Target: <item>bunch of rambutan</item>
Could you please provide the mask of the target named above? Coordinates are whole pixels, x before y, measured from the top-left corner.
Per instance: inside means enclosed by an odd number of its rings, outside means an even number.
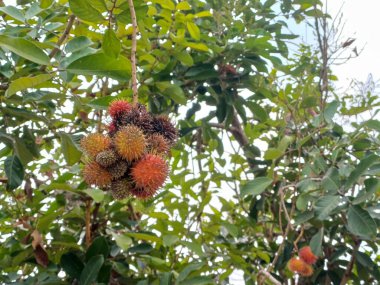
[[[108,135],[98,133],[90,134],[82,139],[81,146],[88,158],[83,173],[85,182],[90,185],[95,185],[106,191],[110,191],[115,199],[123,199],[129,196],[133,196],[140,199],[150,199],[164,183],[168,175],[168,166],[166,158],[171,148],[177,140],[177,130],[167,116],[154,116],[141,104],[132,105],[124,100],[116,100],[111,103],[108,110],[112,120],[108,128]]]
[[[304,247],[300,249],[298,253],[300,257],[294,257],[289,260],[288,265],[289,270],[302,276],[307,277],[313,275],[314,271],[312,265],[315,264],[318,258],[312,251],[310,247],[311,246],[304,246]]]

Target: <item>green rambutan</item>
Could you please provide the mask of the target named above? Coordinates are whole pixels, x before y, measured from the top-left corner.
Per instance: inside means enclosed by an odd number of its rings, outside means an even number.
[[[108,168],[107,169],[111,174],[113,179],[115,180],[120,178],[124,176],[126,173],[129,167],[129,165],[126,161],[120,160],[120,161]]]
[[[92,133],[94,134],[90,134],[82,139],[81,142],[81,146],[85,153],[89,155],[90,157],[95,158],[97,154],[111,147],[111,140],[109,137],[99,133]]]
[[[156,133],[163,135],[171,146],[174,145],[178,137],[178,133],[177,130],[172,123],[169,118],[169,117],[165,116],[161,115],[163,116],[158,116],[153,118],[153,132]]]
[[[132,161],[140,158],[144,154],[146,147],[146,142],[145,137],[141,129],[133,125],[129,125],[124,127],[117,132],[114,138],[114,145],[119,155],[123,158],[131,162]]]
[[[85,180],[87,184],[92,185],[94,184],[100,187],[105,187],[111,183],[112,179],[112,175],[107,170],[103,168],[97,163],[93,161],[94,162],[90,162],[84,166],[83,175]]]
[[[109,106],[108,111],[110,115],[113,119],[117,119],[119,118],[130,111],[132,107],[130,103],[125,100],[113,100]]]
[[[118,156],[116,152],[112,149],[107,149],[97,154],[96,158],[96,162],[102,166],[103,167],[109,167],[115,163],[118,159]]]
[[[149,153],[153,154],[164,155],[168,153],[170,149],[169,143],[168,142],[165,138],[165,137],[159,134],[155,133],[148,136],[147,137],[147,149]]]
[[[151,154],[147,154],[140,160],[136,162],[131,171],[131,176],[134,183],[136,187],[136,191],[140,191],[144,190],[148,193],[154,193],[151,196],[163,185],[167,177],[168,173],[168,166],[165,160],[160,156]]]
[[[130,194],[131,184],[129,180],[127,179],[123,179],[119,180],[112,182],[111,187],[111,192],[114,199],[121,200],[127,198]]]

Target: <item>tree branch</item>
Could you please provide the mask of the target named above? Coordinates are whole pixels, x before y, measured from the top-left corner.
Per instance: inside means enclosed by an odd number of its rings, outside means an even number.
[[[353,268],[355,261],[355,255],[359,248],[361,243],[361,240],[355,240],[355,244],[353,249],[352,252],[351,258],[347,268],[342,279],[340,283],[340,285],[345,285],[350,278]]]
[[[133,0],[128,0],[129,8],[130,8],[130,12],[132,24],[132,31],[131,56],[132,76],[131,80],[132,80],[133,101],[134,105],[138,103],[138,99],[137,78],[137,72],[136,61],[137,41],[136,35],[137,33],[137,24],[136,15],[134,7]]]
[[[86,245],[88,248],[91,244],[91,199],[87,199],[85,203],[86,203],[86,212],[85,221],[86,239]]]

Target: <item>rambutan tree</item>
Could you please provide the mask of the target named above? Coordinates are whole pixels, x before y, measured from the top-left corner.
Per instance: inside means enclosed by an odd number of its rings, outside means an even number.
[[[342,95],[334,91],[332,66],[338,52],[349,52],[351,43],[337,44],[333,23],[318,0],[250,1],[212,0],[208,1],[140,0],[19,0],[0,2],[0,93],[1,103],[0,158],[1,162],[0,183],[0,281],[4,284],[161,284],[378,284],[380,259],[378,226],[380,222],[379,207],[380,172],[378,107],[380,103],[375,93],[352,90]],[[317,47],[301,44],[297,34],[290,32],[298,24],[314,25]]]

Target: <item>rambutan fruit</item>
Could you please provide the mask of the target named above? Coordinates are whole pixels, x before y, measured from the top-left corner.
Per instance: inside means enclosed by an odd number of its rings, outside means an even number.
[[[128,169],[129,165],[126,161],[120,160],[122,161],[120,161],[108,168],[107,169],[111,174],[113,179],[115,180],[120,178],[124,176]]]
[[[149,153],[156,154],[166,154],[169,152],[170,148],[168,141],[166,140],[164,136],[161,135],[156,133],[157,134],[152,134],[148,136],[147,137],[147,148]]]
[[[129,112],[124,114],[120,120],[118,122],[118,126],[134,125],[140,128],[144,133],[148,133],[152,131],[152,121],[153,119],[150,113],[146,110],[145,106],[141,104],[137,104],[136,106],[133,106]]]
[[[136,191],[145,190],[154,194],[164,183],[167,177],[168,173],[168,166],[165,160],[161,156],[150,154],[148,154],[140,160],[136,162],[131,171],[131,176],[134,183],[137,189]]]
[[[306,269],[307,264],[302,260],[300,258],[294,257],[290,259],[288,263],[288,269],[293,272],[296,273],[300,273],[305,271]]]
[[[108,134],[111,136],[113,136],[117,131],[118,130],[117,125],[115,122],[116,121],[112,121],[107,127],[108,127]]]
[[[117,119],[119,118],[130,111],[132,107],[130,103],[125,100],[113,100],[109,106],[108,111],[110,115],[113,119]]]
[[[299,257],[308,264],[313,264],[317,261],[318,257],[315,255],[313,253],[310,246],[303,246],[299,251]]]
[[[96,162],[102,166],[103,167],[109,167],[115,163],[118,159],[118,156],[116,152],[112,149],[107,149],[97,154],[96,158]]]
[[[96,157],[97,154],[111,147],[111,140],[109,137],[99,133],[92,133],[94,134],[90,134],[82,139],[81,142],[81,146],[85,153],[92,157],[92,158]]]
[[[178,133],[177,130],[172,123],[169,118],[170,117],[164,116],[158,116],[153,118],[153,132],[156,133],[163,135],[166,138],[170,145],[174,145],[178,137]]]
[[[130,194],[131,184],[129,180],[127,179],[123,179],[119,180],[112,182],[111,187],[111,192],[114,199],[121,200],[127,198]]]
[[[97,163],[93,161],[94,162],[90,162],[84,166],[83,174],[85,182],[90,185],[94,184],[100,187],[105,187],[111,183],[112,179],[112,175],[107,170],[103,168]]]
[[[121,157],[131,162],[132,161],[140,158],[144,154],[146,147],[146,142],[145,137],[141,129],[133,125],[128,125],[117,132],[114,138],[114,145],[117,151]]]
[[[146,200],[152,198],[157,191],[158,189],[140,188],[131,188],[130,190],[130,194],[137,198],[141,200]]]
[[[305,266],[302,272],[301,270],[299,273],[301,276],[308,277],[313,275],[314,271],[312,266],[308,264],[305,264]]]

